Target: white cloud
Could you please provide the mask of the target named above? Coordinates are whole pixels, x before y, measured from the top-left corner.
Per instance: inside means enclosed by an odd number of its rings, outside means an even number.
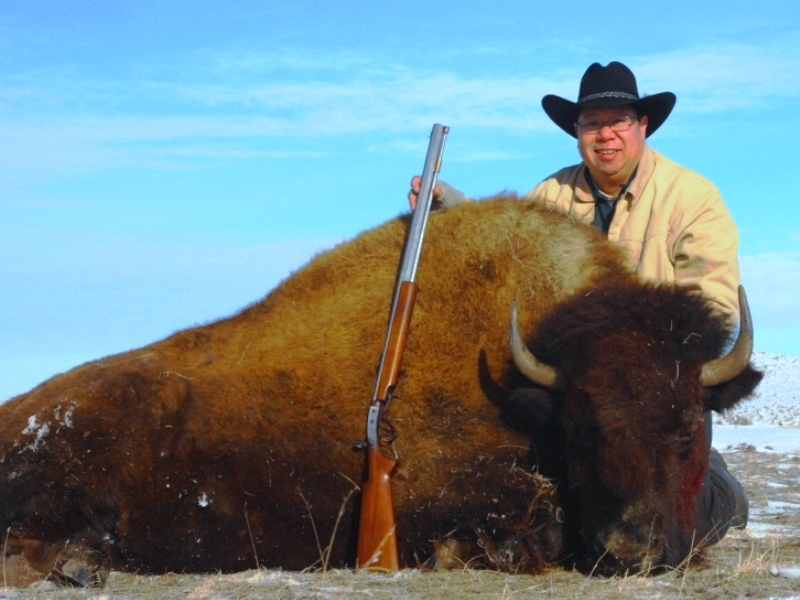
[[[0,166],[9,171],[30,168],[50,170],[92,169],[136,165],[154,167],[193,166],[198,156],[211,160],[264,155],[258,143],[289,137],[328,136],[378,132],[403,133],[428,129],[433,122],[445,122],[453,127],[520,132],[549,131],[554,127],[538,106],[541,97],[550,92],[574,99],[583,67],[525,76],[472,76],[464,72],[438,72],[389,63],[382,57],[367,57],[346,53],[324,56],[282,53],[240,53],[197,64],[156,65],[133,78],[116,81],[92,81],[71,68],[65,72],[42,70],[0,78]],[[652,93],[668,89],[678,93],[683,111],[702,113],[763,107],[800,96],[800,53],[795,42],[762,46],[741,44],[701,47],[626,59],[639,77],[640,91]]]
[[[536,130],[550,123],[537,108],[540,98],[550,92],[574,99],[584,66],[529,76],[469,76],[465,72],[435,72],[396,65],[386,66],[382,57],[371,60],[347,54],[331,57],[294,57],[294,61],[265,54],[256,64],[279,60],[283,66],[291,68],[293,77],[248,77],[246,68],[235,84],[177,85],[171,91],[192,101],[217,106],[259,108],[269,111],[287,110],[315,132],[322,133],[366,129],[408,130],[415,127],[414,117],[424,117],[427,124],[431,112],[447,115],[451,121],[467,126]],[[765,99],[782,100],[800,95],[800,49],[795,41],[783,42],[776,41],[769,45],[719,44],[678,50],[674,52],[634,57],[628,62],[638,75],[641,93],[653,93],[669,89],[678,93],[689,111],[701,112],[760,107]],[[332,124],[328,122],[331,115],[352,117]]]
[[[27,170],[39,170],[63,172],[89,171],[119,167],[184,168],[232,159],[269,158],[311,158],[327,156],[328,152],[309,150],[267,149],[252,146],[251,140],[288,134],[285,123],[262,117],[122,117],[100,116],[73,118],[51,116],[21,119],[12,124],[0,124],[0,163],[10,179]]]
[[[743,43],[720,45],[681,50],[667,54],[642,57],[630,63],[631,68],[636,72],[641,93],[655,93],[666,90],[675,92],[680,99],[682,111],[701,113],[756,108],[762,110],[771,103],[791,99],[794,103],[800,94],[800,49],[796,42],[754,46]]]

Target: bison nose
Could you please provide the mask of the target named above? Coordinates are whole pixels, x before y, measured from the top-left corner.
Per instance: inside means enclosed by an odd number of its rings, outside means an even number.
[[[631,568],[639,570],[647,570],[661,564],[665,548],[664,539],[655,533],[650,526],[638,526],[624,525],[613,529],[607,534],[601,537],[600,542],[604,551]]]

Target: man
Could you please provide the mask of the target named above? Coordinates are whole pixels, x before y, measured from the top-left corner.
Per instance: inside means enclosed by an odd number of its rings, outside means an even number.
[[[623,247],[641,279],[672,283],[696,289],[715,303],[734,328],[738,322],[737,288],[740,282],[737,256],[738,234],[735,225],[716,188],[705,178],[667,159],[649,147],[646,141],[666,120],[675,104],[676,95],[666,92],[640,98],[635,77],[628,67],[616,61],[605,66],[595,63],[588,68],[581,81],[577,103],[551,94],[542,99],[542,107],[554,123],[577,140],[582,162],[551,175],[523,197],[558,208],[606,233],[609,240]],[[743,527],[747,524],[748,503],[742,487],[729,473],[722,457],[711,447],[711,414],[706,413],[705,426],[710,453],[709,470],[697,505],[696,526],[698,537],[710,544],[720,540],[730,526]],[[440,206],[447,207],[467,200],[462,193],[443,182],[439,182],[433,196]],[[413,208],[416,202],[420,181],[416,176],[412,179],[409,200]]]

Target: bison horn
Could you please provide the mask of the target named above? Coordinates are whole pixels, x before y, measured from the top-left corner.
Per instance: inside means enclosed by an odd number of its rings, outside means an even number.
[[[540,362],[524,344],[519,332],[517,304],[515,300],[511,307],[509,329],[509,341],[514,362],[520,372],[534,382],[545,387],[564,392],[566,388],[566,378],[562,372],[554,367]]]
[[[717,385],[731,380],[741,373],[747,365],[753,349],[753,327],[749,307],[744,289],[740,284],[738,288],[738,293],[740,312],[740,331],[734,346],[728,354],[720,358],[708,362],[703,365],[700,377],[700,383],[705,387]]]

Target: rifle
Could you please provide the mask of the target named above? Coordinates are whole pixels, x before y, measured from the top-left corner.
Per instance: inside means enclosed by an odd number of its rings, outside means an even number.
[[[381,449],[381,445],[390,445],[394,438],[394,431],[386,440],[381,434],[381,425],[399,377],[400,366],[408,335],[417,289],[414,280],[437,175],[441,166],[441,158],[448,127],[435,123],[432,131],[422,176],[420,191],[411,222],[395,287],[386,339],[378,368],[376,383],[367,416],[366,431],[366,458],[365,477],[362,484],[357,549],[356,568],[389,571],[399,569],[399,557],[391,489],[391,477],[397,465],[397,459],[386,456]]]

